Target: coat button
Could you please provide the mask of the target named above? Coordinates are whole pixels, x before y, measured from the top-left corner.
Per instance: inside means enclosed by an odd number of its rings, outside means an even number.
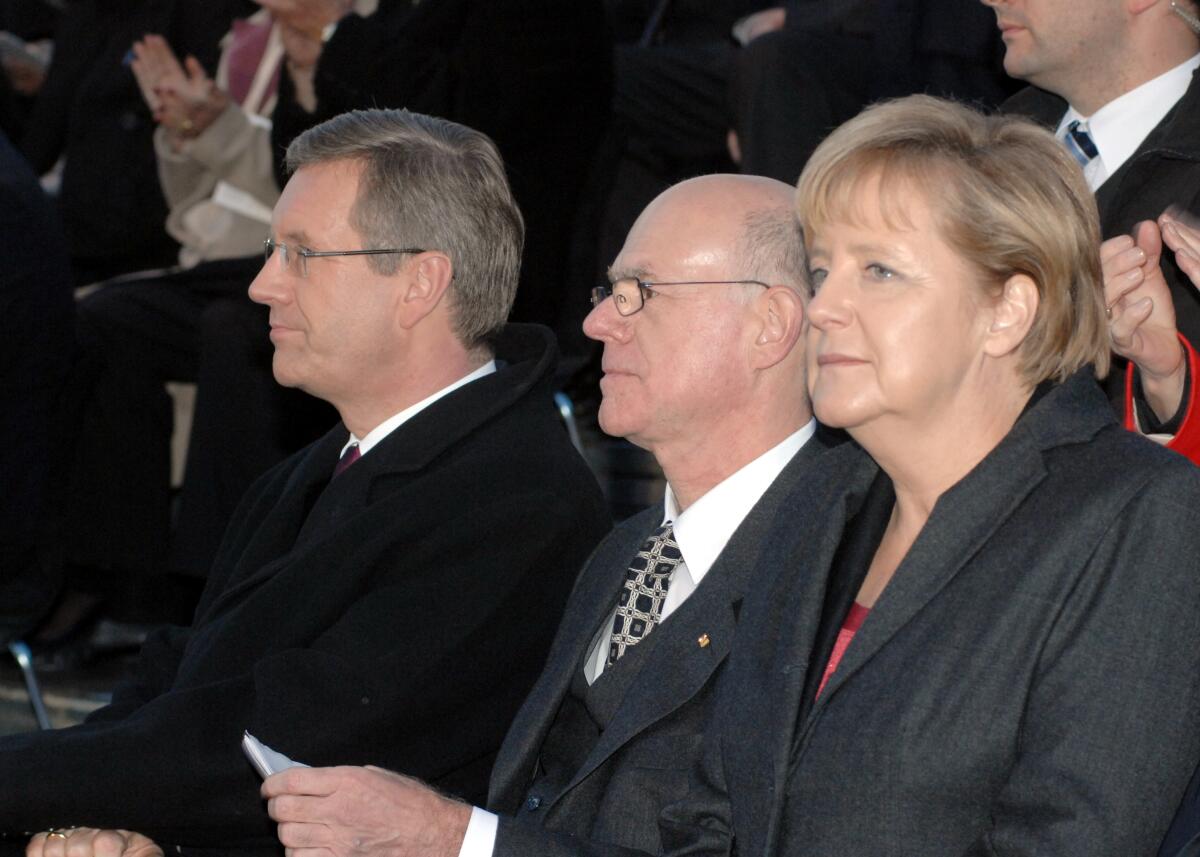
[[[529,812],[537,810],[541,806],[542,801],[540,797],[535,795],[531,795],[526,800],[524,804],[524,809]]]

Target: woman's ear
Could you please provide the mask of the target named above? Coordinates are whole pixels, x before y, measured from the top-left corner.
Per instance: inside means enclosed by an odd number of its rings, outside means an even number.
[[[1034,280],[1026,274],[1014,274],[1004,284],[1000,295],[996,300],[991,310],[992,318],[986,333],[985,352],[994,357],[1001,357],[1015,352],[1025,340],[1035,320],[1040,300],[1040,293]]]

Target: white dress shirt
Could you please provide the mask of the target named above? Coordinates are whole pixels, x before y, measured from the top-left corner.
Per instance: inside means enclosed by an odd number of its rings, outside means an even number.
[[[1084,174],[1093,193],[1127,161],[1150,133],[1184,95],[1191,81],[1193,73],[1200,65],[1200,53],[1183,63],[1109,102],[1089,117],[1085,117],[1070,106],[1057,127],[1056,136],[1063,140],[1068,125],[1076,119],[1086,124],[1086,129],[1093,141],[1099,154],[1084,167]]]
[[[662,524],[673,522],[675,539],[684,558],[672,571],[659,622],[664,622],[695,590],[721,553],[731,537],[754,506],[794,456],[812,436],[817,426],[814,419],[805,426],[725,479],[684,510],[680,512],[673,490],[669,484],[666,489]],[[458,857],[492,857],[498,825],[498,817],[477,807],[473,811]],[[585,666],[585,677],[590,685],[602,674],[606,664],[615,608],[594,635]]]
[[[364,456],[376,445],[396,429],[441,398],[466,384],[495,372],[497,368],[496,361],[492,360],[426,398],[390,417],[370,431],[361,440],[351,433],[349,439],[343,447],[339,457],[353,444],[357,444],[360,456]]]

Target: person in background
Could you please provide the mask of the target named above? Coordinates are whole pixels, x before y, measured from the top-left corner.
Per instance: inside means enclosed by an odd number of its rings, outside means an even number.
[[[1154,0],[1134,3],[1092,2],[1085,9],[1072,0],[982,0],[995,14],[1005,45],[1004,68],[1012,76],[1033,84],[1004,103],[1004,111],[1027,116],[1050,128],[1081,165],[1099,206],[1102,238],[1133,235],[1146,258],[1159,258],[1158,217],[1171,208],[1200,212],[1200,84],[1195,74],[1200,65],[1200,11],[1193,0]],[[1146,290],[1133,291],[1109,302],[1117,370],[1105,381],[1108,393],[1129,424],[1151,435],[1179,435],[1196,393],[1188,371],[1200,339],[1200,296],[1172,257],[1160,259],[1170,299],[1145,302]],[[1180,335],[1168,348],[1143,349],[1139,325],[1146,325],[1147,339],[1166,341],[1150,332],[1172,326]],[[1183,452],[1179,442],[1166,445]]]

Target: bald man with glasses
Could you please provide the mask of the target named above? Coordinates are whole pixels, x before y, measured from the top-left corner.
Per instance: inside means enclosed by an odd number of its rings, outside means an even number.
[[[372,853],[448,857],[659,853],[658,812],[686,791],[718,675],[734,638],[740,602],[766,564],[767,532],[786,496],[803,488],[803,473],[828,443],[816,432],[803,382],[804,256],[788,184],[750,176],[705,176],[669,188],[641,214],[610,270],[611,287],[596,289],[584,332],[604,345],[600,426],[652,452],[668,480],[665,502],[622,523],[594,552],[576,585],[544,671],[514,722],[494,767],[486,810],[447,800],[413,779],[374,768],[294,769],[268,779],[263,788],[288,849],[323,848],[336,855]]]

